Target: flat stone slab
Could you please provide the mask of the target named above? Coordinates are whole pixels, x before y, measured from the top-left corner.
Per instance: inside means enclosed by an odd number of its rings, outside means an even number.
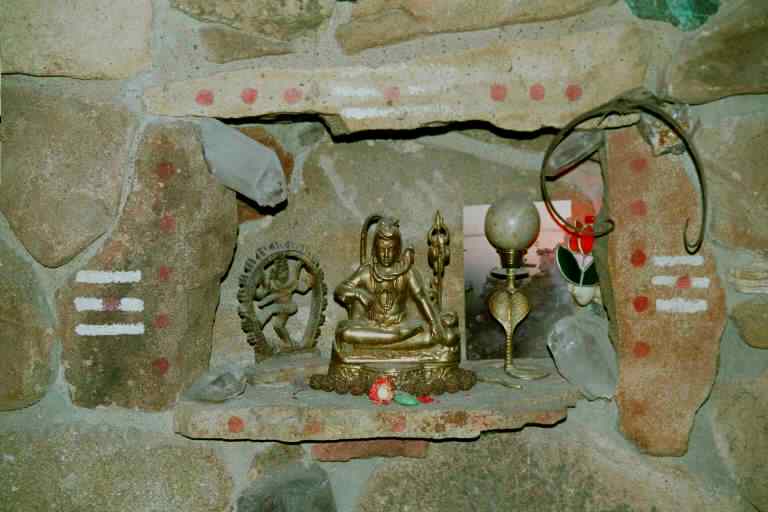
[[[148,112],[159,115],[231,118],[310,113],[321,115],[334,134],[379,129],[409,129],[466,120],[483,120],[505,129],[531,130],[546,126],[563,126],[575,116],[625,91],[643,85],[648,62],[650,33],[631,23],[551,40],[531,40],[462,52],[441,58],[420,59],[374,68],[355,66],[310,69],[256,68],[222,72],[206,77],[167,83],[146,89],[144,99]]]
[[[222,404],[181,401],[175,409],[174,428],[176,432],[190,438],[294,442],[381,438],[412,438],[445,439],[476,438],[484,431],[519,429],[529,424],[552,425],[567,417],[567,408],[574,405],[581,397],[577,388],[569,384],[557,374],[551,361],[537,359],[535,363],[552,369],[553,374],[542,380],[522,384],[523,390],[512,389],[496,384],[480,382],[471,391],[437,396],[432,403],[409,407],[396,404],[377,406],[365,396],[341,395],[297,388],[292,385],[279,383],[250,386],[241,397]],[[465,366],[479,372],[479,378],[501,379],[503,374],[499,361],[486,361]]]

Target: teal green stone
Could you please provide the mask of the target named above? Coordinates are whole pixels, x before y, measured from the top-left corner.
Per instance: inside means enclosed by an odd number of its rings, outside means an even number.
[[[640,18],[661,21],[670,23],[684,31],[695,30],[706,22],[708,18],[718,12],[720,0],[625,0],[634,15]]]
[[[409,406],[415,406],[419,404],[418,400],[412,395],[408,393],[397,391],[394,396],[394,401],[400,405]]]

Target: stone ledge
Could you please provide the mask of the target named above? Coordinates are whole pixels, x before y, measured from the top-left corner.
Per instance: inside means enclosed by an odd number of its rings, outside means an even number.
[[[519,429],[529,424],[552,425],[567,417],[567,407],[574,406],[581,396],[578,390],[560,377],[549,362],[553,375],[536,382],[524,383],[524,390],[514,390],[499,385],[482,382],[470,391],[436,397],[435,402],[412,407],[396,405],[376,406],[365,396],[340,395],[311,390],[298,390],[292,384],[282,383],[255,385],[249,387],[243,396],[222,404],[182,401],[175,408],[174,427],[176,432],[190,438],[294,442],[384,438],[458,439],[475,438],[485,431]],[[483,362],[466,365],[479,372],[480,378],[500,378],[500,362]]]

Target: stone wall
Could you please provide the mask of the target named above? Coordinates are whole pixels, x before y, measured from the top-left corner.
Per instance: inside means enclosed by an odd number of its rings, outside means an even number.
[[[767,159],[768,74],[763,51],[768,41],[768,14],[762,2],[742,0],[724,5],[698,29],[686,32],[667,23],[637,18],[624,1],[532,2],[299,1],[89,0],[65,7],[39,1],[9,0],[0,14],[3,61],[0,190],[0,510],[182,510],[197,511],[304,510],[465,509],[634,510],[768,510],[764,467],[768,353],[765,335],[768,282],[768,178],[762,167]],[[635,322],[631,316],[645,312],[654,293],[641,289],[656,249],[682,248],[679,211],[694,218],[700,209],[688,192],[691,162],[627,154],[632,136],[612,132],[604,201],[620,224],[596,252],[605,262],[600,278],[621,365],[617,402],[581,402],[560,426],[490,434],[472,442],[374,441],[286,444],[187,439],[174,433],[173,412],[182,392],[209,368],[254,362],[237,314],[237,284],[246,259],[264,244],[289,240],[302,243],[320,260],[330,290],[355,266],[362,220],[375,210],[399,216],[406,243],[415,245],[418,269],[428,275],[424,238],[438,208],[452,231],[453,258],[446,277],[448,308],[464,312],[462,204],[489,203],[515,190],[537,200],[540,159],[554,132],[577,114],[641,85],[667,99],[692,104],[709,208],[705,239],[706,275],[685,274],[670,297],[679,299],[695,278],[706,278],[712,289],[707,319],[674,320]],[[556,197],[603,203],[593,162],[554,187]],[[331,301],[318,345],[325,357],[343,308]],[[258,181],[255,200],[221,185],[224,172]],[[315,504],[290,501],[297,488]],[[211,128],[204,117],[226,121]]]

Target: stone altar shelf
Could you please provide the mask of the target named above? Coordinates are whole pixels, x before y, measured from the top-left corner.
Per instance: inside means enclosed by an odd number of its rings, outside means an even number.
[[[538,381],[523,383],[524,390],[517,390],[481,381],[470,391],[438,396],[433,403],[414,406],[402,406],[394,403],[384,406],[373,404],[366,396],[341,395],[312,390],[302,390],[287,382],[251,385],[242,396],[220,404],[186,401],[179,402],[175,408],[174,427],[176,432],[189,438],[294,442],[381,438],[455,439],[478,437],[483,431],[519,429],[527,425],[552,425],[567,417],[567,408],[574,406],[581,396],[577,388],[563,380],[548,361],[553,375]],[[463,366],[477,371],[480,378],[502,378],[501,360],[464,362]],[[534,360],[541,367],[545,360]]]

